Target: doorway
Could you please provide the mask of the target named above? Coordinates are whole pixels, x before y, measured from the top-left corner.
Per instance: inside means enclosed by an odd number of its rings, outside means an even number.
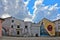
[[[36,37],[38,37],[38,34],[35,34]]]
[[[20,34],[18,30],[17,33],[18,36]]]

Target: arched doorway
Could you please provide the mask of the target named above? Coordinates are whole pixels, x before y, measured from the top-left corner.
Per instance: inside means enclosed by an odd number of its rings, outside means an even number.
[[[7,36],[6,30],[3,26],[2,28],[2,34],[3,36]]]

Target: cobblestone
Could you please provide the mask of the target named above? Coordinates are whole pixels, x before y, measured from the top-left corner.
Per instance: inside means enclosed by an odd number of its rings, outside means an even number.
[[[3,37],[1,38],[0,39],[1,40],[60,40],[60,37]]]

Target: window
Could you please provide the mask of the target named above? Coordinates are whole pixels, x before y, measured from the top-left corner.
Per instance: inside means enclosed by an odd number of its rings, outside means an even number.
[[[60,21],[58,21],[58,24],[60,24]]]
[[[60,21],[58,21],[58,24],[60,24]]]
[[[11,28],[13,28],[13,25],[11,25]]]
[[[12,20],[12,24],[14,21],[15,20]]]
[[[19,31],[17,31],[17,35],[19,35]]]
[[[20,28],[19,24],[18,26],[17,24],[17,28]]]
[[[60,26],[58,26],[59,31],[60,30]]]
[[[27,28],[27,26],[24,27]]]

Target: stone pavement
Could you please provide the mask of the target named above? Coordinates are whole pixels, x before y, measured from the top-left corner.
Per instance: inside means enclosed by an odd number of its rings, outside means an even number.
[[[0,40],[60,40],[60,37],[8,37],[2,36],[4,37],[0,38]]]

